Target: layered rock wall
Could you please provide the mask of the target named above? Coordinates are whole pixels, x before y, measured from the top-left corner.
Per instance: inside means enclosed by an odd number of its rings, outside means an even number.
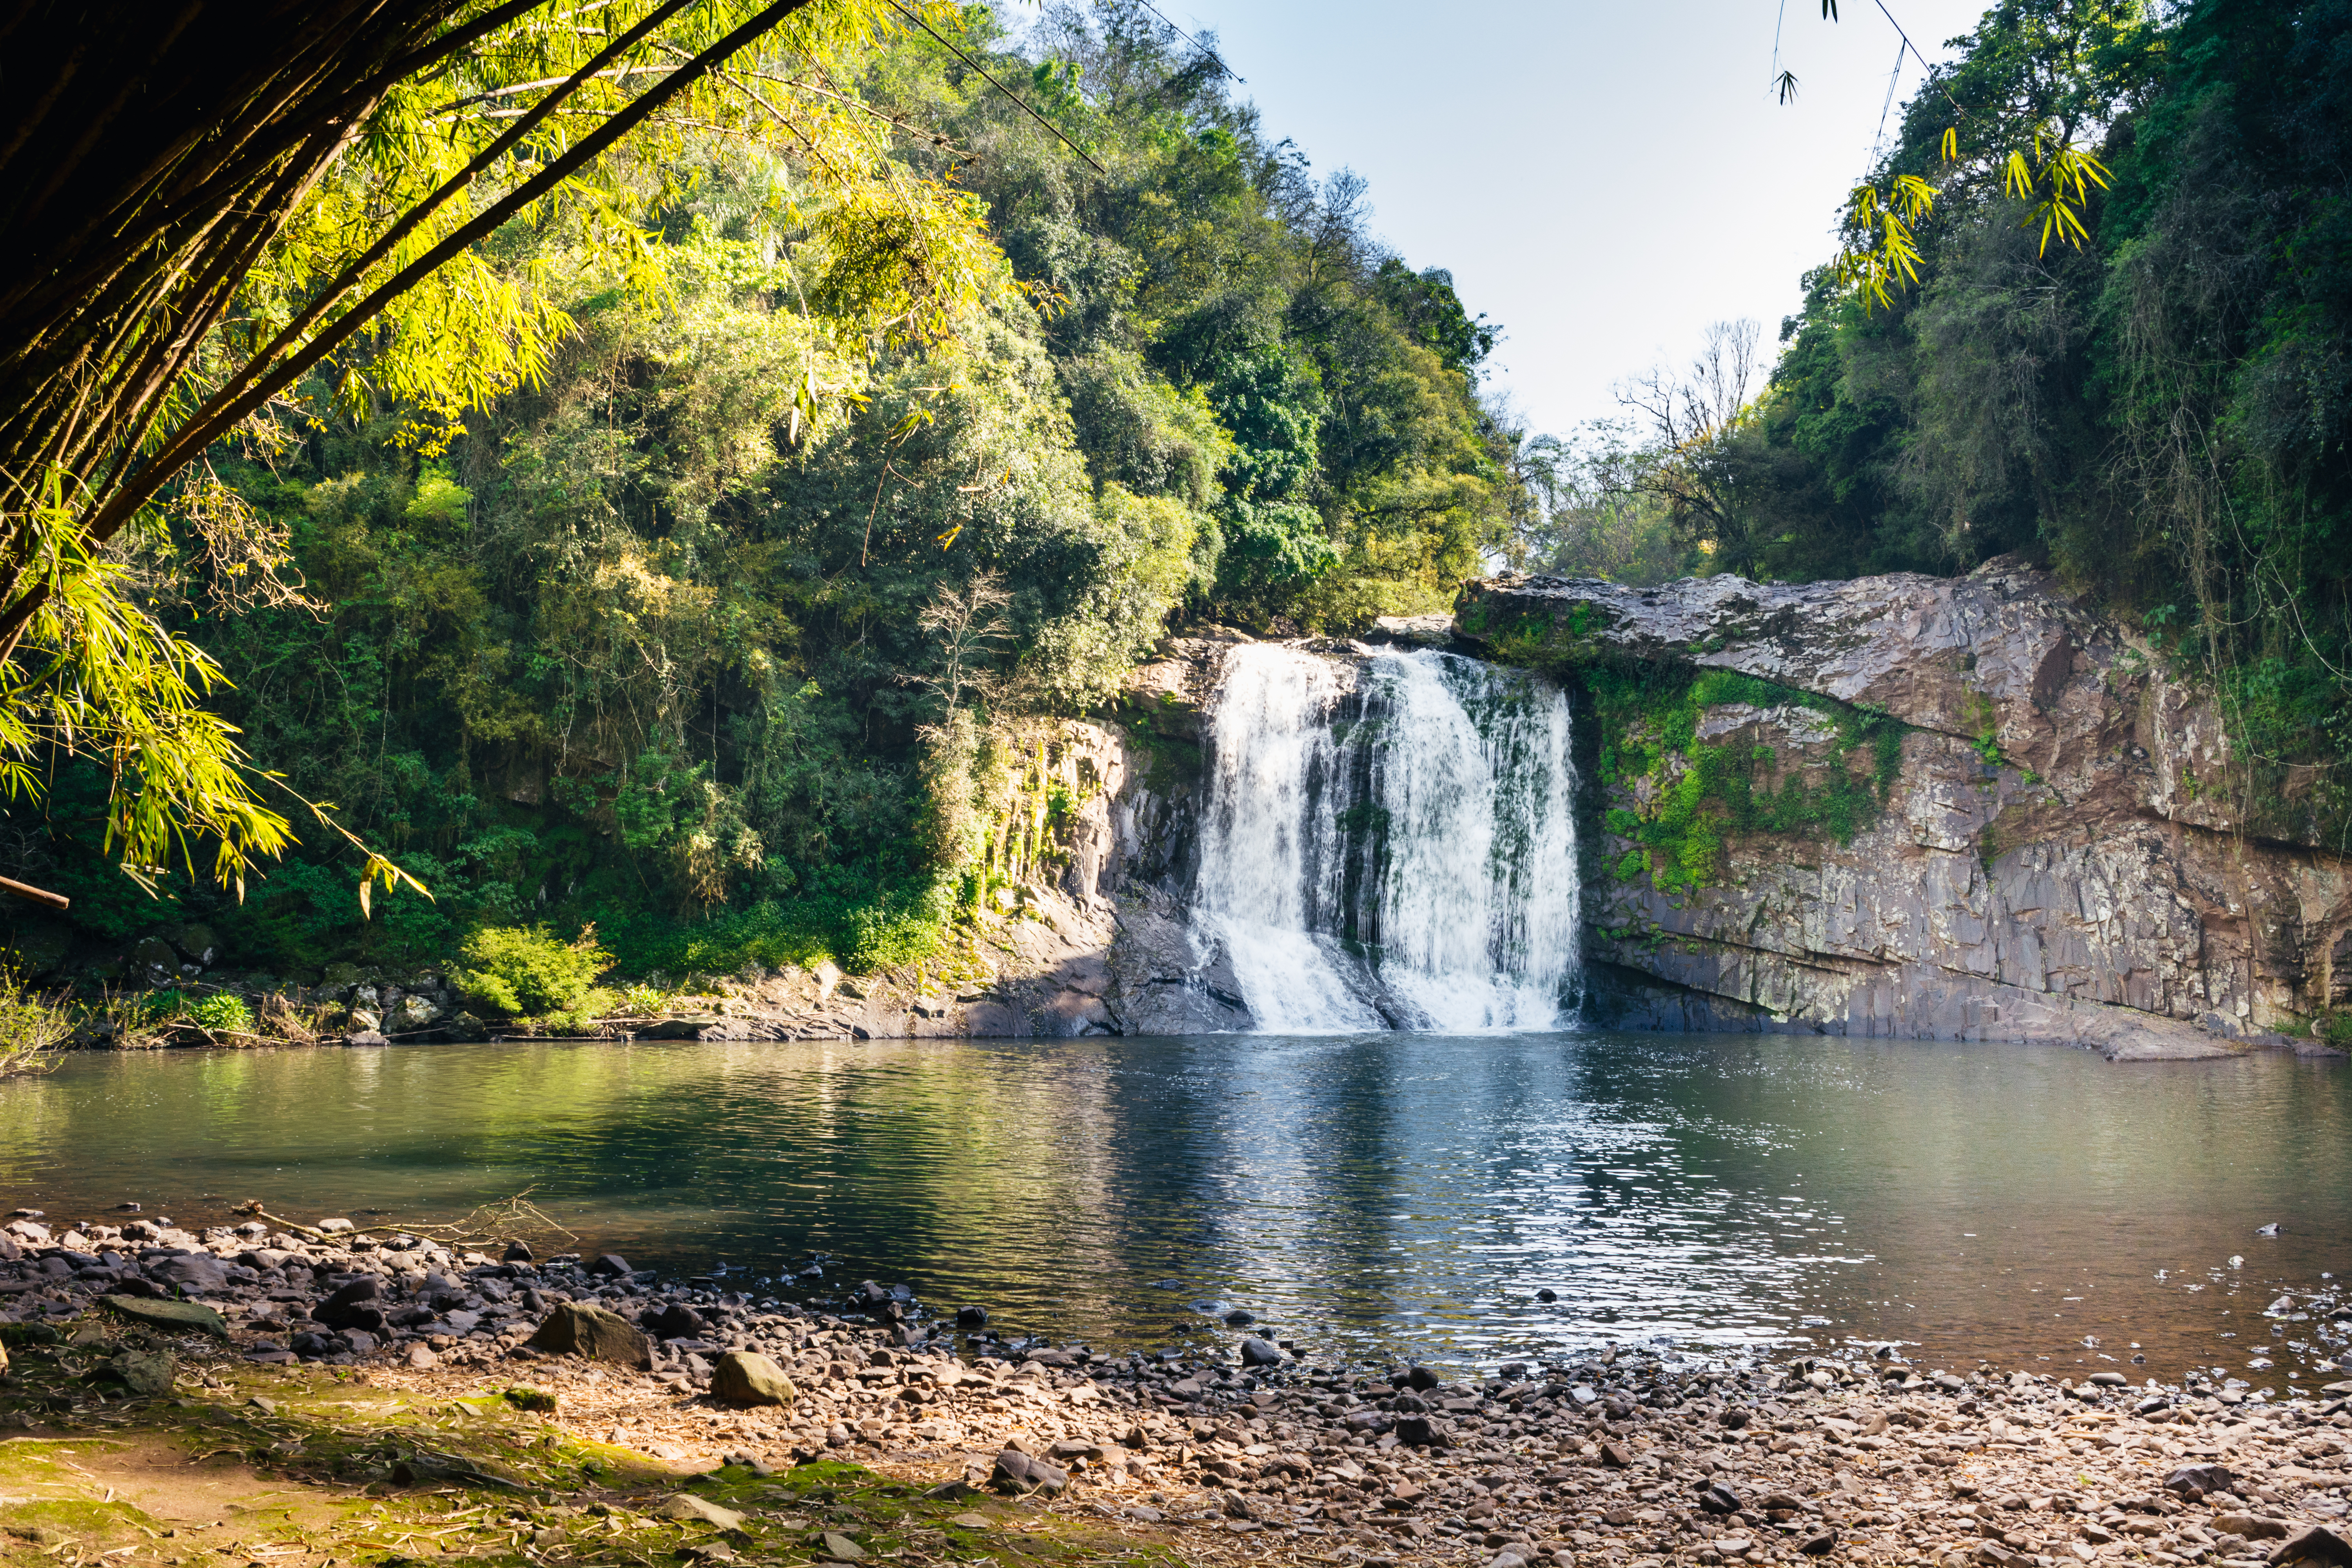
[[[2311,1045],[2311,1016],[2352,1000],[2352,877],[2341,854],[2246,832],[2228,799],[2228,742],[2214,714],[2118,630],[2081,609],[2047,576],[2003,561],[1958,580],[1902,574],[1794,586],[1761,585],[1727,575],[1640,590],[1599,581],[1506,576],[1465,586],[1459,630],[1489,651],[1556,669],[1572,681],[1599,668],[1736,672],[1901,721],[1901,755],[1883,807],[1844,844],[1825,833],[1751,832],[1728,837],[1705,886],[1687,887],[1642,867],[1643,826],[1667,806],[1657,778],[1601,777],[1586,882],[1599,1016],[1632,1026],[1809,1031],[1937,1040],[2069,1038],[2122,1058],[2202,1057],[2256,1043]],[[1692,741],[1746,749],[1780,776],[1816,780],[1838,760],[1834,726],[1815,705],[1744,701],[1705,708]],[[1596,752],[1651,743],[1655,735],[1596,735]]]

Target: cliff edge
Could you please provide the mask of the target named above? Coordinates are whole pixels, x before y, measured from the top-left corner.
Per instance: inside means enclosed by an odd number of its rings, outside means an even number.
[[[1906,1039],[2072,1039],[2120,1060],[2204,1057],[2269,1044],[2317,1052],[2311,1016],[2352,1001],[2352,873],[2316,837],[2233,802],[2229,740],[2214,710],[2124,632],[2082,609],[2047,575],[2004,559],[1958,579],[1898,574],[1798,585],[1757,584],[1727,574],[1640,590],[1598,580],[1503,576],[1465,585],[1455,634],[1490,656],[1549,669],[1578,687],[1587,705],[1597,810],[1584,871],[1599,1021],[1645,1027],[1810,1031]]]

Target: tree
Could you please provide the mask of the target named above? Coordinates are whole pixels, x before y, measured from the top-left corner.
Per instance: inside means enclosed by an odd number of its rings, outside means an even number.
[[[527,273],[502,269],[481,244],[509,224],[572,226],[633,263],[639,289],[660,289],[662,238],[640,225],[622,174],[636,141],[697,132],[766,149],[778,163],[778,201],[803,217],[820,308],[847,334],[878,344],[931,334],[993,279],[967,202],[940,184],[905,181],[827,65],[904,13],[890,0],[618,0],[583,11],[535,0],[340,0],[259,6],[196,0],[159,27],[152,6],[40,0],[0,25],[12,89],[0,127],[0,788],[37,799],[45,752],[103,757],[112,780],[107,842],[137,876],[207,841],[225,884],[289,841],[287,820],[262,804],[231,728],[202,705],[218,673],[205,654],[145,611],[123,542],[142,532],[194,534],[234,599],[274,580],[280,540],[203,467],[206,451],[232,434],[267,445],[300,423],[305,377],[325,377],[347,405],[386,396],[418,411],[411,443],[430,449],[466,412],[537,376],[568,321]],[[391,862],[370,853],[364,877],[395,879]]]
[[[1748,574],[1757,571],[1761,544],[1741,503],[1739,474],[1729,438],[1750,414],[1750,387],[1757,378],[1760,325],[1751,319],[1710,323],[1686,374],[1677,377],[1659,368],[1618,389],[1619,400],[1649,422],[1659,458],[1641,468],[1632,482],[1666,505],[1679,535],[1709,544],[1721,569]]]

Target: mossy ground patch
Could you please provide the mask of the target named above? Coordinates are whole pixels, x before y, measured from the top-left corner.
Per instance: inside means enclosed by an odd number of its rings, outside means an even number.
[[[519,1408],[499,1379],[455,1389],[386,1385],[341,1370],[187,1360],[171,1395],[120,1400],[81,1379],[88,1363],[120,1346],[124,1332],[112,1329],[99,1344],[37,1346],[0,1396],[0,1563],[48,1568],[59,1563],[301,1568],[467,1558],[475,1563],[659,1564],[687,1562],[803,1563],[832,1559],[825,1534],[847,1538],[872,1562],[1173,1563],[1170,1548],[1106,1520],[1013,1500],[925,1497],[940,1476],[895,1475],[830,1460],[761,1474],[741,1464],[691,1475],[626,1448],[577,1436],[547,1413]],[[745,1515],[741,1530],[654,1517],[662,1500],[682,1490]]]

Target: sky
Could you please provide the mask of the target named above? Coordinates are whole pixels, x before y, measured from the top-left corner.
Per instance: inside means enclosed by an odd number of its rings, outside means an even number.
[[[1823,21],[1817,1],[1765,0],[1456,0],[1438,7],[1375,0],[1154,0],[1170,21],[1192,33],[1208,28],[1270,135],[1297,142],[1319,175],[1346,165],[1369,180],[1373,230],[1415,268],[1448,268],[1466,307],[1506,329],[1488,372],[1531,432],[1566,433],[1581,422],[1620,415],[1612,387],[1655,364],[1685,365],[1711,321],[1756,318],[1769,344],[1801,303],[1801,275],[1834,253],[1830,226],[1845,194],[1870,165],[1900,38],[1874,0],[1841,0],[1842,21]],[[1928,59],[1947,58],[1944,42],[1972,27],[1989,0],[1885,0],[1887,8]],[[1797,101],[1783,108],[1771,91],[1776,24],[1782,63],[1800,79]],[[1923,72],[1907,59],[1887,133]]]

